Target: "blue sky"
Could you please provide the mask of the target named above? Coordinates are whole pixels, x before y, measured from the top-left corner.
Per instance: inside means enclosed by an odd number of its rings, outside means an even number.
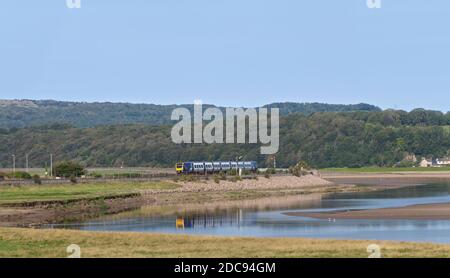
[[[1,0],[0,5],[0,98],[13,99],[49,99],[83,101],[118,101],[165,104],[178,103],[192,103],[194,99],[201,99],[206,103],[229,106],[256,106],[279,101],[345,103],[367,102],[386,108],[408,109],[419,107],[448,111],[450,100],[450,0],[382,0],[382,9],[368,9],[365,0],[103,0],[82,0],[82,9],[68,9],[64,0]]]

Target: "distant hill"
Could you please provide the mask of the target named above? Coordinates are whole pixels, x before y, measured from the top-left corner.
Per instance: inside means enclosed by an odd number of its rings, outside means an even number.
[[[372,105],[363,103],[357,104],[351,104],[347,105],[341,104],[335,104],[313,103],[303,103],[286,102],[282,103],[274,103],[263,106],[269,108],[280,108],[280,114],[284,116],[289,114],[300,113],[305,115],[309,115],[318,112],[349,112],[364,111],[368,112],[381,111],[380,108]]]
[[[99,126],[100,125],[133,124],[164,125],[171,123],[170,118],[173,109],[180,107],[185,107],[191,110],[193,105],[167,105],[145,104],[115,103],[106,102],[102,103],[70,102],[47,100],[0,100],[0,128],[6,129],[45,125],[57,123],[69,124],[73,126],[82,128]],[[381,109],[375,106],[367,104],[346,105],[342,105],[318,103],[295,103],[289,102],[285,103],[274,103],[264,106],[269,108],[276,107],[280,108],[281,115],[298,114],[308,115],[318,112],[342,112],[365,111],[380,111]],[[212,107],[212,105],[204,105],[204,107]]]
[[[380,112],[356,112],[350,113],[320,112],[307,116],[298,113],[280,117],[280,148],[276,158],[278,167],[289,167],[302,160],[315,167],[334,167],[391,166],[414,153],[418,159],[425,157],[441,157],[450,155],[450,113],[444,114],[440,112],[419,109],[409,112],[388,110]],[[171,125],[152,126],[148,125],[116,125],[87,128],[76,128],[61,124],[0,131],[0,168],[12,168],[12,154],[15,154],[17,167],[25,167],[25,154],[29,155],[30,167],[42,167],[49,162],[49,153],[53,154],[54,162],[65,160],[78,160],[89,166],[107,167],[124,165],[129,166],[157,166],[172,167],[177,161],[196,160],[231,160],[241,155],[250,160],[257,160],[262,167],[269,165],[272,161],[270,156],[260,155],[259,144],[174,144],[170,139]]]

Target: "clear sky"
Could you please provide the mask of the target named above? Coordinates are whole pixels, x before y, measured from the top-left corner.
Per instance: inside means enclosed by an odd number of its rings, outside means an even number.
[[[206,103],[229,106],[255,106],[278,101],[343,103],[367,102],[386,108],[408,109],[419,107],[450,111],[450,0],[382,0],[382,9],[368,9],[365,0],[110,0],[81,0],[82,9],[68,9],[64,0],[1,0],[0,5],[0,98],[13,99],[47,99],[85,101],[102,101],[167,104],[174,103],[191,103],[197,98]]]

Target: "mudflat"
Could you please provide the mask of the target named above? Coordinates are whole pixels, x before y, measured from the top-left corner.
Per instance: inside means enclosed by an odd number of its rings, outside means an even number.
[[[321,219],[330,219],[328,218],[337,219],[386,219],[409,220],[450,220],[450,203],[439,203],[437,204],[433,204],[413,205],[404,207],[362,210],[357,210],[341,211],[321,213],[309,212],[292,212],[286,213],[286,215],[316,218]]]
[[[381,173],[363,173],[329,172],[321,172],[320,177],[326,180],[338,184],[348,184],[371,185],[384,185],[388,186],[401,185],[417,185],[436,182],[450,183],[450,172],[403,172]]]

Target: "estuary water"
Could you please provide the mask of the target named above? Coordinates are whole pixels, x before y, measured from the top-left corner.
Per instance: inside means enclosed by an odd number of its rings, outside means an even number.
[[[316,238],[390,240],[424,242],[450,243],[450,220],[356,220],[318,219],[284,215],[288,212],[305,211],[335,211],[400,207],[419,204],[450,203],[450,182],[428,184],[374,192],[356,193],[341,193],[324,196],[319,195],[279,197],[247,201],[235,201],[198,205],[190,205],[170,206],[162,208],[144,207],[138,210],[99,218],[80,223],[50,225],[46,227],[98,231],[122,231],[206,235],[234,236],[269,237],[295,237]]]

